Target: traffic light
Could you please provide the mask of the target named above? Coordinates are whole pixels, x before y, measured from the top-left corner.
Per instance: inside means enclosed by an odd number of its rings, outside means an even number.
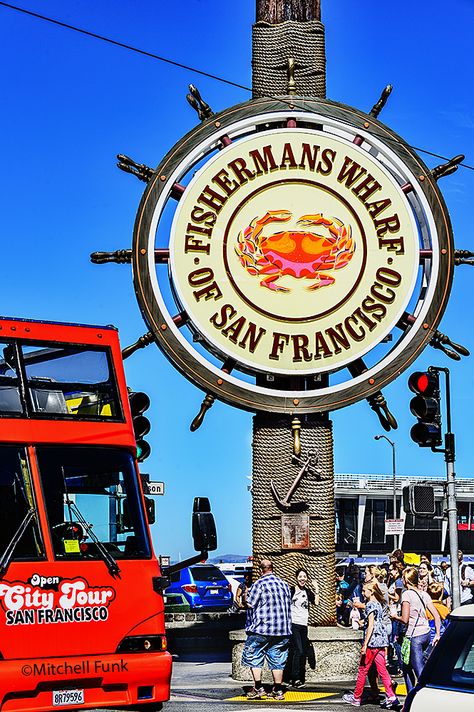
[[[403,498],[403,508],[406,513],[423,517],[430,517],[434,516],[436,512],[434,487],[427,484],[420,484],[418,485],[412,484],[403,488],[402,492]]]
[[[410,409],[413,415],[419,420],[411,429],[410,434],[412,439],[421,447],[429,447],[433,448],[442,444],[440,395],[439,384],[439,375],[437,371],[429,370],[425,372],[416,372],[411,375],[408,382],[409,389],[416,394],[410,403]]]
[[[129,401],[132,418],[132,423],[136,441],[137,453],[136,457],[138,462],[142,462],[151,454],[151,447],[149,443],[142,438],[150,432],[151,426],[150,421],[142,414],[150,407],[150,400],[147,394],[143,392],[129,392]]]

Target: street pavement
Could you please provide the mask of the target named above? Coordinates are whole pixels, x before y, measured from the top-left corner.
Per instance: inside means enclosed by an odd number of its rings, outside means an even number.
[[[203,654],[193,656],[192,660],[181,659],[174,656],[170,701],[164,703],[163,712],[217,712],[221,710],[225,712],[244,711],[252,707],[263,708],[278,708],[279,712],[294,711],[298,707],[325,712],[338,712],[350,710],[350,706],[342,702],[341,698],[345,691],[353,691],[356,680],[339,681],[335,683],[315,684],[309,683],[302,689],[295,690],[291,688],[287,689],[284,701],[277,701],[270,698],[262,700],[246,700],[245,691],[252,687],[250,683],[237,682],[231,678],[231,662],[225,661],[211,661]],[[403,704],[407,692],[402,678],[396,678],[398,683],[397,695]],[[377,704],[363,703],[364,712],[374,712],[381,709]],[[385,697],[381,691],[380,701]],[[105,712],[98,709],[91,712]],[[112,710],[106,712],[124,712]]]
[[[305,688],[296,690],[289,688],[286,693],[284,701],[277,701],[269,698],[264,700],[250,701],[245,698],[245,690],[252,686],[248,683],[238,683],[231,678],[231,666],[229,662],[183,662],[176,660],[173,667],[172,688],[170,703],[165,704],[165,712],[168,708],[174,712],[186,712],[191,709],[201,712],[212,707],[215,711],[222,709],[230,712],[234,710],[243,710],[256,705],[260,707],[277,707],[281,710],[294,710],[298,705],[310,709],[319,709],[329,712],[351,709],[348,705],[342,702],[341,697],[344,692],[353,690],[354,681],[344,681],[328,684],[308,684]],[[397,692],[402,702],[405,695],[405,688],[400,678]],[[375,704],[363,704],[364,709],[368,712],[381,709]]]

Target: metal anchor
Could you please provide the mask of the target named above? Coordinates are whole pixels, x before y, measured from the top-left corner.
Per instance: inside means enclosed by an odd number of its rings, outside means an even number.
[[[302,465],[302,466],[283,500],[280,496],[272,479],[270,482],[270,487],[275,500],[280,509],[287,511],[301,511],[307,508],[308,504],[302,501],[289,502],[292,496],[296,490],[305,473],[308,472],[315,475],[320,479],[320,471],[316,469],[317,457],[316,453],[310,453]],[[293,460],[300,464],[302,459],[294,455]]]

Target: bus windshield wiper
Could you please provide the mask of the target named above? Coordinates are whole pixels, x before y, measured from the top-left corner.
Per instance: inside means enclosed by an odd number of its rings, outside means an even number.
[[[87,534],[93,541],[97,549],[112,575],[114,576],[120,574],[120,569],[115,559],[93,531],[92,527],[85,519],[75,503],[68,497],[66,503],[69,509],[84,529]]]
[[[32,519],[36,517],[36,511],[31,507],[27,512],[25,516],[14,534],[0,560],[0,577],[2,577],[6,571],[10,563],[17,545],[21,539]]]

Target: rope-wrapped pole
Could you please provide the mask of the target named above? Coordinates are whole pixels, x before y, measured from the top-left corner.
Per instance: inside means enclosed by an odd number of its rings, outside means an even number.
[[[309,473],[303,477],[294,494],[294,499],[307,503],[306,509],[293,520],[287,516],[275,498],[275,489],[283,497],[290,491],[299,467],[292,462],[294,447],[294,421],[295,413],[291,416],[261,413],[254,416],[252,490],[253,554],[255,563],[266,557],[273,561],[276,573],[290,583],[294,583],[296,570],[302,567],[308,571],[310,580],[317,579],[320,591],[320,605],[311,612],[310,624],[335,625],[335,522],[332,424],[326,415],[313,414],[302,417],[298,432],[302,460],[312,452],[317,454],[319,476]],[[294,64],[294,78],[296,95],[325,98],[325,59],[324,30],[320,14],[320,0],[257,0],[256,23],[253,28],[253,94],[255,98],[262,96],[284,96],[288,94],[288,73],[290,64]],[[298,522],[298,516],[304,524],[299,533],[294,529],[295,549],[288,548],[284,541],[285,527],[292,526],[291,521]],[[308,524],[309,539],[303,547],[296,541]],[[304,389],[304,378],[294,378],[292,385],[295,390]],[[268,386],[266,379],[262,384]]]
[[[288,59],[293,59],[295,67],[294,74],[297,95],[304,96],[326,98],[326,67],[324,26],[321,20],[320,0],[257,0],[257,11],[256,22],[253,27],[252,85],[254,99],[263,96],[276,96],[288,94]]]

